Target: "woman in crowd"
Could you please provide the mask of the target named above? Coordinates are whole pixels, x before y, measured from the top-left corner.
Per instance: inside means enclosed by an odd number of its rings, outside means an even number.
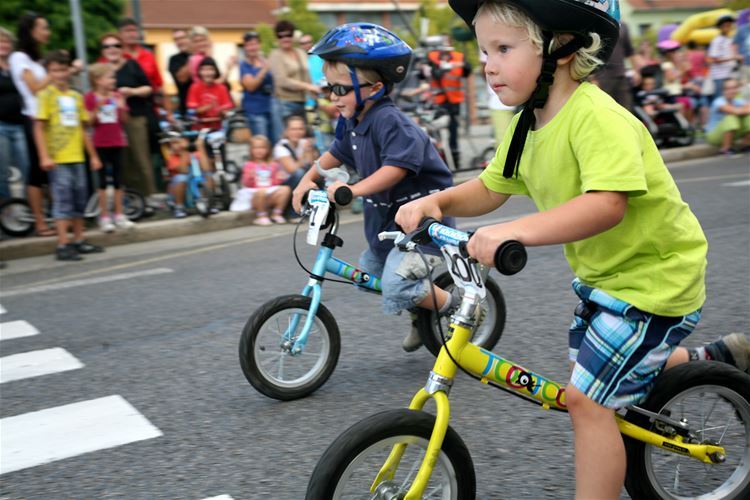
[[[294,24],[288,21],[282,20],[275,25],[275,32],[278,42],[278,48],[273,50],[269,55],[269,60],[274,81],[274,95],[279,103],[279,109],[280,117],[284,120],[291,115],[304,116],[306,95],[307,91],[317,97],[321,90],[318,86],[311,83],[307,60],[307,54],[300,49],[294,47],[293,39],[295,28]]]
[[[279,116],[272,111],[273,90],[274,84],[269,62],[263,55],[261,51],[260,38],[257,32],[252,31],[245,34],[243,40],[243,48],[245,59],[240,64],[240,75],[243,91],[242,106],[251,131],[253,135],[262,135],[270,139],[271,143],[275,144],[281,133],[282,124]]]
[[[40,236],[54,236],[57,232],[46,224],[43,210],[43,195],[42,186],[47,183],[47,174],[41,169],[33,134],[33,118],[36,114],[37,108],[37,93],[46,87],[50,81],[44,68],[41,63],[42,56],[41,47],[47,43],[51,34],[48,22],[43,16],[35,13],[29,13],[22,16],[19,22],[17,34],[17,51],[12,53],[9,59],[9,65],[13,82],[23,98],[23,123],[27,145],[28,161],[28,200],[35,219],[36,234]]]
[[[21,171],[24,184],[28,177],[28,151],[24,133],[22,109],[23,101],[14,83],[10,73],[9,57],[13,49],[14,37],[10,31],[0,27],[0,200],[8,199],[11,195],[8,182],[10,164],[15,166]]]
[[[123,185],[136,189],[144,196],[148,197],[155,193],[154,175],[150,157],[148,115],[151,104],[152,88],[147,77],[139,65],[135,61],[124,58],[122,41],[118,34],[108,33],[99,38],[103,58],[115,68],[116,87],[119,94],[126,98],[127,106],[129,110],[129,118],[124,125],[128,141],[125,150],[125,167],[123,171]]]

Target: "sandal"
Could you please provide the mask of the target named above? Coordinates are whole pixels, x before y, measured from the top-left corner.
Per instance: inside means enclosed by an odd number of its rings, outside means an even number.
[[[41,237],[47,237],[54,236],[58,235],[56,229],[50,228],[48,227],[44,229],[36,229],[35,231],[35,235]]]

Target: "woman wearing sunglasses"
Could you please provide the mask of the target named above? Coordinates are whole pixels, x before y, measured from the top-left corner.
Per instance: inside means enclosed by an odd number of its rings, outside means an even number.
[[[409,201],[452,186],[452,175],[423,130],[397,108],[388,96],[394,85],[405,77],[412,55],[412,49],[395,35],[380,26],[366,23],[340,25],[329,32],[309,51],[325,60],[324,69],[331,101],[340,112],[335,139],[327,152],[319,158],[320,168],[328,169],[345,164],[355,167],[362,180],[350,186],[353,196],[364,198],[365,233],[370,247],[360,256],[360,267],[367,272],[382,277],[383,309],[386,314],[396,314],[405,309],[412,311],[415,307],[436,308],[442,314],[449,314],[460,302],[460,297],[436,288],[437,305],[433,303],[427,270],[417,254],[398,251],[391,240],[379,241],[379,232],[396,230],[395,215],[400,206]],[[314,187],[319,174],[315,168],[308,171],[294,191],[293,203],[295,210],[300,211],[302,195]],[[422,345],[415,327],[401,344],[406,351],[412,351]],[[429,258],[439,261],[437,248],[425,247]],[[330,198],[343,183],[337,181],[328,188]],[[453,224],[452,219],[446,218],[442,223]]]
[[[145,196],[149,196],[156,192],[153,170],[150,155],[148,117],[150,111],[152,90],[150,83],[145,73],[136,61],[124,58],[123,41],[117,33],[107,33],[100,38],[100,46],[103,59],[114,67],[115,71],[116,87],[119,94],[126,98],[127,106],[129,110],[129,118],[124,124],[128,144],[125,150],[123,177],[123,184],[135,189]]]
[[[311,83],[307,58],[307,54],[300,49],[295,47],[293,38],[296,25],[283,19],[274,26],[278,44],[278,48],[271,51],[268,58],[274,83],[274,95],[279,105],[279,113],[282,121],[291,115],[305,116],[305,107],[306,93],[310,93],[315,97],[320,91],[319,87]]]

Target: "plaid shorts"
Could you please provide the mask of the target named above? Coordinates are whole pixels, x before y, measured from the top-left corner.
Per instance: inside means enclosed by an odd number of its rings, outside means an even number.
[[[571,377],[570,383],[589,398],[602,406],[615,409],[639,403],[647,395],[669,356],[681,341],[693,331],[701,316],[701,309],[684,316],[668,317],[647,313],[598,289],[587,286],[575,279],[572,284],[574,290],[581,300],[569,331],[569,360],[575,363]]]

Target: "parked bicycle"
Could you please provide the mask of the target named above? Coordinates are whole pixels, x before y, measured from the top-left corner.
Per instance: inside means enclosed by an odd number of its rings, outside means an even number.
[[[334,317],[322,303],[322,285],[326,280],[355,285],[360,290],[378,293],[382,292],[380,279],[334,256],[335,248],[343,246],[343,240],[338,236],[339,220],[337,205],[347,205],[351,200],[351,192],[346,186],[336,190],[336,203],[330,202],[325,190],[314,190],[309,192],[304,213],[309,219],[306,243],[319,248],[316,260],[311,270],[306,269],[297,255],[295,230],[294,240],[296,261],[311,276],[301,294],[284,295],[266,302],[251,315],[242,332],[239,345],[240,366],[249,383],[266,396],[281,400],[291,400],[307,396],[323,385],[332,373],[338,361],[340,350],[340,332]],[[484,281],[487,292],[481,302],[480,324],[470,332],[472,342],[490,350],[501,338],[506,316],[504,299],[500,289],[492,277]],[[417,325],[423,344],[436,356],[442,343],[438,332],[442,321],[434,311],[419,309],[417,313]],[[434,281],[437,286],[449,290],[453,288],[451,275],[445,271]],[[319,170],[327,179],[346,179],[348,175],[343,169]],[[319,232],[327,231],[318,245]],[[327,278],[328,273],[344,280]]]
[[[476,495],[476,480],[471,455],[456,431],[449,426],[450,405],[448,397],[454,379],[459,369],[475,379],[549,409],[567,411],[564,386],[485,349],[471,344],[472,308],[487,293],[474,261],[464,251],[469,235],[429,220],[409,236],[400,235],[397,244],[401,249],[414,250],[417,244],[432,240],[440,245],[446,260],[457,264],[449,267],[456,284],[464,290],[463,302],[450,322],[452,335],[441,350],[425,385],[412,399],[408,409],[389,410],[364,419],[341,434],[325,452],[312,473],[306,496],[308,500],[355,498],[380,499],[473,499]],[[633,499],[750,499],[750,376],[727,364],[710,361],[691,361],[662,372],[645,402],[616,414],[617,424],[624,437],[627,454],[626,489]],[[511,274],[521,271],[526,262],[525,249],[519,242],[506,242],[496,250],[495,264],[500,273]],[[431,398],[436,404],[436,417],[421,410]]]

